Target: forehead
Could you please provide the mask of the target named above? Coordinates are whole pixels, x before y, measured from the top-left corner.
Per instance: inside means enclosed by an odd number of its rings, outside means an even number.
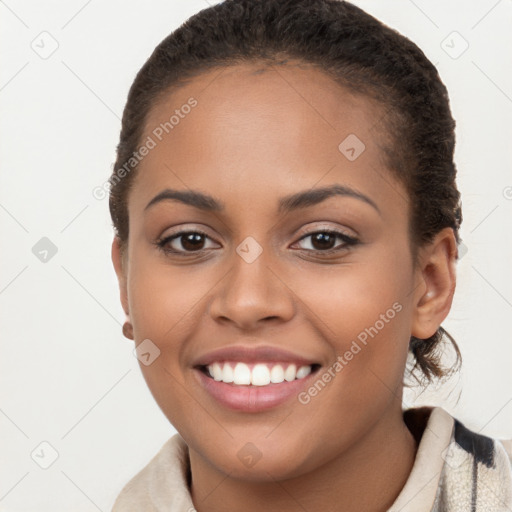
[[[140,163],[136,179],[137,197],[133,197],[134,209],[142,209],[148,201],[164,187],[222,191],[235,190],[245,198],[265,189],[265,197],[290,193],[290,183],[298,184],[296,188],[311,187],[322,180],[322,185],[341,182],[357,186],[364,177],[365,187],[377,190],[382,187],[382,174],[385,170],[382,150],[384,107],[366,96],[354,94],[334,81],[331,77],[314,66],[298,62],[267,66],[259,61],[226,67],[215,68],[192,79],[186,84],[162,97],[153,107],[147,118],[142,141],[152,139],[155,145]]]
[[[146,120],[145,132],[150,132],[152,128],[169,119],[169,114],[184,105],[189,97],[198,99],[200,109],[195,109],[195,113],[215,115],[217,123],[232,117],[236,114],[237,121],[250,123],[258,117],[273,115],[275,118],[284,113],[288,117],[293,115],[296,119],[315,118],[315,124],[321,123],[324,129],[339,130],[343,131],[351,127],[362,130],[374,128],[380,121],[385,113],[385,107],[367,95],[357,94],[343,87],[324,71],[312,64],[292,60],[274,64],[257,61],[215,68],[188,80],[185,84],[163,95],[150,111]],[[300,128],[302,123],[298,123],[296,128]]]

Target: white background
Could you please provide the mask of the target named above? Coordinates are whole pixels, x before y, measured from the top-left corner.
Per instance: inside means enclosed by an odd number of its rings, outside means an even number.
[[[110,253],[112,233],[107,199],[94,199],[92,190],[106,181],[111,171],[120,128],[120,119],[129,87],[136,73],[156,45],[192,14],[208,6],[205,0],[159,0],[145,1],[97,0],[39,1],[4,0],[0,2],[1,35],[0,104],[2,110],[0,142],[1,171],[0,198],[1,258],[0,272],[1,352],[0,440],[0,511],[109,511],[121,487],[131,478],[175,431],[158,408],[146,386],[132,351],[134,343],[122,337],[121,326],[124,319]],[[405,405],[440,404],[470,428],[493,437],[512,437],[512,324],[512,175],[511,170],[512,114],[512,1],[359,0],[355,3],[416,42],[436,65],[450,93],[453,114],[457,122],[457,162],[464,217],[461,234],[468,251],[458,265],[458,284],[452,312],[444,325],[459,343],[463,357],[463,372],[441,388],[423,393],[406,392]],[[31,251],[42,237],[50,238],[58,252],[44,264]],[[34,449],[49,460],[51,449],[40,442],[51,443],[59,457],[48,469],[43,469],[30,457]],[[55,53],[43,60],[31,46],[44,45],[46,51],[58,43]],[[455,59],[466,40],[470,47]]]

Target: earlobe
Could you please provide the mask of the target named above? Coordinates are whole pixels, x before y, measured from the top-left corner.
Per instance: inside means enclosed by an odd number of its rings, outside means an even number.
[[[438,233],[430,244],[419,251],[419,280],[418,293],[415,297],[413,322],[411,334],[420,339],[427,339],[435,333],[450,311],[456,284],[455,265],[457,250],[454,233],[451,228],[445,228]]]

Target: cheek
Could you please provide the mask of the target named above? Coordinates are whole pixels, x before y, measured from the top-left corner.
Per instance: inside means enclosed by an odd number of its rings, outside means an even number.
[[[198,322],[197,315],[208,288],[204,279],[195,278],[186,270],[155,262],[153,258],[136,257],[132,259],[128,284],[130,316],[134,327],[134,335],[137,345],[148,338],[157,348],[158,356],[152,364],[147,366],[141,363],[141,369],[152,392],[157,394],[159,388],[165,387],[162,393],[174,394],[178,388],[169,385],[183,382],[180,363],[184,348],[188,339]]]
[[[201,306],[201,300],[205,298],[209,288],[208,283],[204,278],[204,270],[195,272],[189,267],[184,267],[166,265],[154,259],[140,257],[133,259],[128,285],[130,313],[134,327],[135,340],[141,340],[147,338],[154,339],[159,343],[174,345],[173,340],[180,340],[193,323],[197,311]]]
[[[410,270],[411,263],[406,257],[408,253],[400,260],[400,251],[385,251],[371,264],[353,264],[345,268],[341,267],[331,274],[318,273],[313,280],[302,275],[296,281],[297,289],[305,290],[301,297],[312,312],[309,316],[311,322],[315,323],[332,350],[332,364],[317,379],[302,398],[306,409],[323,419],[318,422],[340,431],[347,429],[348,422],[356,429],[376,420],[398,395],[403,378],[411,327],[411,296],[412,278]],[[352,416],[356,410],[359,421]]]
[[[383,251],[379,253],[375,251],[364,253],[368,261],[358,260],[330,268],[317,268],[308,272],[297,272],[292,281],[294,290],[307,307],[302,316],[309,315],[311,320],[323,326],[325,336],[338,351],[344,350],[348,341],[358,339],[362,342],[379,334],[382,338],[392,338],[402,331],[407,331],[410,325],[410,313],[406,309],[410,301],[413,284],[410,262],[406,257],[407,253],[400,259],[400,251]]]
[[[142,359],[140,365],[141,371],[149,389],[162,411],[176,428],[187,431],[187,425],[204,422],[200,408],[190,406],[190,399],[181,365],[182,354],[189,338],[198,324],[197,312],[201,306],[201,301],[208,289],[204,279],[193,279],[186,271],[159,264],[145,264],[143,259],[134,258],[129,281],[129,298],[130,314],[134,328],[134,337],[138,344],[149,338],[156,348],[157,357],[149,365],[145,365]],[[187,411],[186,417],[181,411]]]

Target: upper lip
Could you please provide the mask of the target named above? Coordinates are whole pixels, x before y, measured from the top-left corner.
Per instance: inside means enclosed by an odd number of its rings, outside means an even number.
[[[315,360],[306,358],[284,349],[272,346],[251,346],[235,345],[220,348],[209,352],[199,357],[194,361],[193,366],[207,366],[218,361],[237,361],[249,363],[264,361],[296,363],[298,366],[318,364]]]

